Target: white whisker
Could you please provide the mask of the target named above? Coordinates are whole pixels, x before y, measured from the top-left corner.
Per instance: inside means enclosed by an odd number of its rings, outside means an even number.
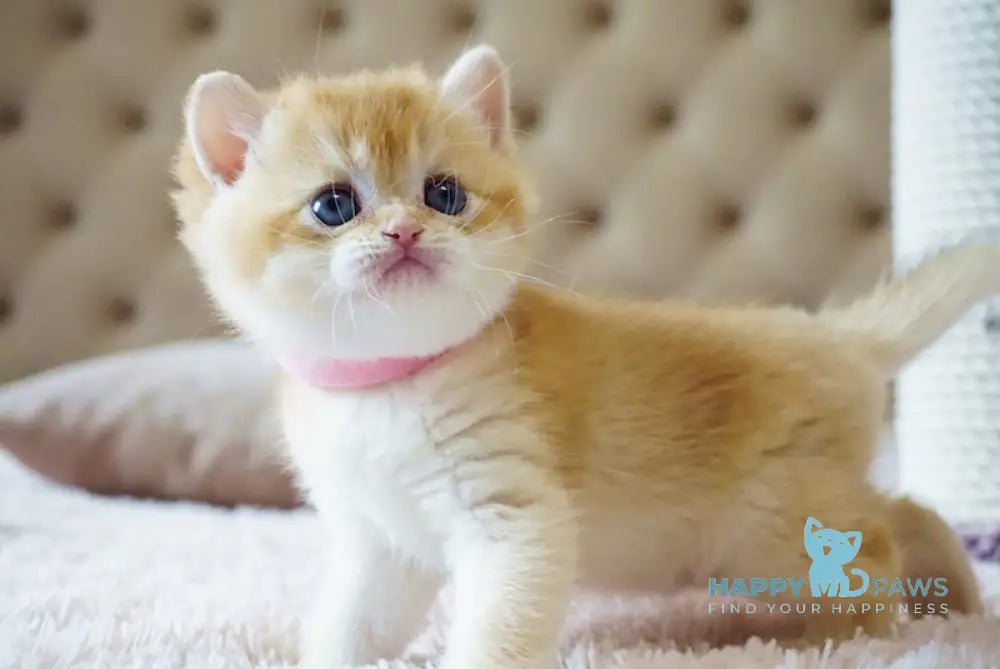
[[[513,199],[507,201],[507,203],[496,215],[489,223],[475,231],[470,235],[470,238],[483,233],[503,218],[504,215],[513,203]],[[458,229],[462,229],[466,226],[464,225]],[[472,219],[468,222],[471,223]]]
[[[337,294],[337,296],[332,307],[331,314],[331,325],[330,340],[331,352],[335,354],[336,352],[336,338],[338,329],[337,326],[337,320],[336,316],[338,307],[343,297],[343,293]]]
[[[507,276],[511,279],[518,278],[547,286],[555,290],[577,294],[573,291],[564,287],[558,286],[538,277],[510,270],[500,268],[481,265],[470,260],[466,260],[473,266],[483,270],[499,272]]]
[[[477,92],[470,96],[458,107],[442,120],[443,125],[460,113],[464,112],[482,94],[502,78],[506,76],[510,70],[510,66],[504,66],[498,74],[480,88]],[[501,128],[492,127],[488,127],[491,132]]]
[[[488,322],[494,320],[488,313],[488,307],[489,303],[482,291],[470,285],[470,296],[472,296],[483,318],[484,322]],[[505,315],[501,311],[501,315],[506,323],[510,334],[511,343],[513,341],[513,332]],[[501,355],[501,348],[498,342],[495,353],[498,360]]]
[[[548,264],[533,258],[526,258],[525,261],[529,264],[533,264],[551,271],[567,279],[571,278],[571,275],[562,269],[553,265]],[[518,254],[514,254],[498,252],[490,252],[491,257],[495,256],[509,258],[523,258],[524,256]]]
[[[320,51],[323,31],[327,7],[326,3],[324,3],[321,10],[318,24],[314,58],[315,58],[315,72],[316,76],[320,76]]]
[[[324,293],[328,288],[327,282],[321,282],[318,286],[316,290],[313,294],[309,302],[309,307],[314,307],[317,300],[323,292]]]
[[[362,281],[365,291],[369,298],[387,310],[394,318],[398,318],[397,314],[393,310],[390,305],[377,297],[373,285],[372,287],[366,277]]]
[[[490,240],[486,243],[493,244],[500,244],[537,231],[538,228],[555,222],[579,224],[584,223],[584,220],[568,218],[569,214],[559,214],[540,221],[529,224],[526,229],[509,237],[504,238],[497,240]],[[478,231],[471,236],[479,233]]]

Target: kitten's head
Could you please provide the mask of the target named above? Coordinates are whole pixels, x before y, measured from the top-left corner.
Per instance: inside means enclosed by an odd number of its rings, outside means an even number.
[[[191,88],[186,107],[186,132],[175,168],[180,184],[173,198],[183,224],[182,237],[217,304],[238,327],[276,353],[309,357],[372,358],[434,354],[473,336],[504,307],[527,258],[525,243],[526,192],[512,154],[506,71],[493,49],[478,46],[460,57],[441,80],[433,80],[414,69],[339,78],[298,78],[272,93],[258,92],[237,75],[221,72],[202,75]]]

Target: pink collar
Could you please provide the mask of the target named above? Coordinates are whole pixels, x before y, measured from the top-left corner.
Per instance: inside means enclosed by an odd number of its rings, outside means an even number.
[[[291,356],[280,356],[278,361],[282,368],[288,373],[311,385],[322,388],[343,390],[367,388],[414,375],[443,355],[442,353],[426,357],[392,358],[382,358],[365,360],[333,359],[308,360]]]

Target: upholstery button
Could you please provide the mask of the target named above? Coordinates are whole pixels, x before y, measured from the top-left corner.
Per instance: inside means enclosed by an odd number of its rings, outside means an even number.
[[[186,26],[189,32],[194,36],[199,37],[207,35],[213,32],[216,27],[216,17],[210,9],[202,6],[192,8],[186,18]]]
[[[577,208],[575,214],[575,220],[580,227],[586,229],[595,229],[601,225],[603,218],[603,212],[596,206],[585,205]]]
[[[525,133],[532,133],[536,128],[539,121],[539,112],[537,106],[530,104],[525,104],[521,105],[515,105],[512,109],[512,113],[516,129]]]
[[[801,128],[808,127],[814,123],[818,114],[817,108],[815,104],[806,100],[794,100],[788,106],[788,120],[793,126]]]
[[[716,210],[713,223],[716,228],[723,232],[729,232],[733,231],[739,226],[742,217],[742,213],[739,207],[731,203],[726,203],[719,206]]]
[[[584,17],[585,24],[590,28],[595,29],[603,29],[608,27],[613,19],[612,9],[607,4],[600,2],[592,2],[586,6]]]
[[[57,200],[49,209],[47,217],[50,225],[55,229],[68,229],[73,227],[77,220],[77,212],[73,203],[66,200]]]
[[[744,27],[749,22],[750,16],[749,8],[744,0],[725,0],[721,8],[721,14],[723,23],[728,27],[734,29],[739,29]]]
[[[120,296],[109,299],[104,308],[107,317],[111,322],[121,324],[134,319],[136,312],[136,307],[132,301]]]
[[[649,125],[655,131],[660,131],[665,130],[675,125],[677,118],[677,111],[675,105],[664,102],[660,102],[653,105],[649,111]]]
[[[169,208],[164,211],[163,218],[166,225],[166,229],[172,237],[178,233],[179,227],[179,222],[174,211]]]
[[[857,215],[857,224],[860,230],[869,232],[876,231],[884,225],[885,221],[885,211],[883,207],[879,205],[866,205],[859,208]]]
[[[14,310],[13,300],[7,294],[0,292],[0,324],[10,320]]]
[[[325,34],[333,34],[343,30],[346,24],[346,15],[343,9],[339,7],[325,6],[319,10],[319,17],[318,21],[321,32]]]
[[[21,127],[23,120],[22,114],[20,109],[12,103],[0,103],[0,135],[12,134]]]
[[[862,7],[864,22],[875,26],[882,26],[887,24],[891,21],[892,9],[891,0],[868,0]]]
[[[67,39],[74,40],[82,38],[90,30],[91,24],[91,19],[81,7],[67,6],[57,10],[54,16],[54,25],[57,35],[62,38]]]
[[[452,28],[459,33],[465,33],[470,31],[475,27],[477,16],[471,7],[459,7],[453,13],[451,19]]]
[[[147,124],[147,115],[144,109],[135,104],[126,104],[119,111],[119,121],[123,129],[129,132],[138,132],[144,129]]]

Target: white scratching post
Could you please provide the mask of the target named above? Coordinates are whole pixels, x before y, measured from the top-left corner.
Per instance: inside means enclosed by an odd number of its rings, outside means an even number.
[[[896,0],[893,21],[893,181],[895,262],[901,271],[943,247],[977,239],[1000,240],[1000,0]],[[961,526],[989,523],[1000,528],[1000,310],[995,302],[978,307],[900,375],[896,389],[896,433],[902,490],[933,506],[950,521]]]

